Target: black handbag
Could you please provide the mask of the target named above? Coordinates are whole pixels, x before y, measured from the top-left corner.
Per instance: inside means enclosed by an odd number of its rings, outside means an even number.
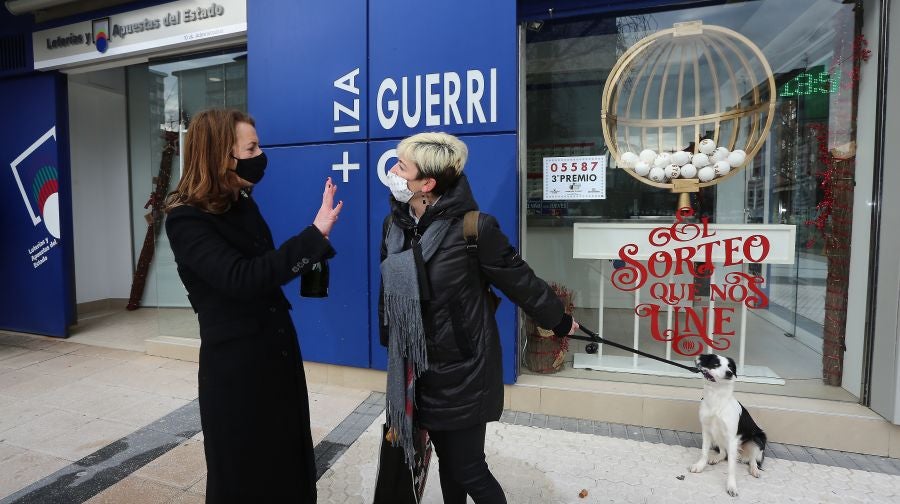
[[[406,463],[402,446],[392,446],[388,433],[388,426],[383,423],[379,462],[378,466],[373,504],[416,504],[420,502],[425,489],[429,465],[432,453],[432,444],[426,429],[415,429],[413,444],[415,452],[413,468]]]

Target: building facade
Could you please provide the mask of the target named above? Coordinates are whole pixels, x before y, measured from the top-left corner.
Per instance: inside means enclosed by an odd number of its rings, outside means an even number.
[[[7,114],[0,181],[4,209],[2,329],[65,337],[84,303],[129,299],[152,313],[154,345],[198,339],[198,331],[164,234],[149,232],[155,192],[173,189],[180,174],[179,144],[194,113],[209,107],[234,107],[252,113],[270,161],[265,181],[254,192],[277,240],[284,240],[311,221],[323,178],[334,177],[346,206],[333,238],[338,255],[331,264],[331,296],[325,299],[299,298],[297,281],[286,286],[306,360],[332,366],[384,371],[387,355],[378,342],[379,236],[389,197],[383,181],[400,139],[418,131],[444,131],[461,136],[471,151],[466,169],[482,211],[492,213],[538,275],[556,284],[578,320],[610,340],[683,363],[712,348],[738,361],[741,393],[858,405],[900,425],[900,261],[892,252],[900,243],[889,223],[900,207],[890,188],[900,186],[890,162],[897,157],[898,113],[898,37],[888,37],[899,10],[887,1],[796,0],[700,1],[683,0],[435,2],[342,0],[327,2],[272,0],[97,2],[93,11],[69,2],[37,12],[25,0],[6,3],[20,14],[3,13],[4,66],[0,70],[0,96]],[[567,389],[574,383],[698,390],[702,381],[681,370],[605,345],[587,350],[581,341],[555,341],[506,301],[497,313],[504,353],[506,384]],[[689,177],[660,178],[654,185],[621,156],[641,150],[698,152],[705,138],[748,157],[705,187],[686,189]],[[687,203],[709,234],[680,240],[682,256],[629,255],[627,246],[672,226],[677,208]],[[622,281],[628,272],[643,273],[645,282]]]

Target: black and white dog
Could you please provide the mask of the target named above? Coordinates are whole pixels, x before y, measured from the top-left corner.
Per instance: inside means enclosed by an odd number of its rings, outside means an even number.
[[[695,361],[696,366],[705,378],[704,393],[699,412],[702,429],[702,446],[700,459],[688,469],[694,473],[702,472],[708,463],[715,464],[726,458],[728,462],[727,493],[732,496],[737,496],[735,470],[737,461],[749,463],[749,473],[757,479],[760,475],[759,469],[762,465],[767,436],[757,425],[748,412],[734,397],[734,383],[736,376],[736,366],[733,359],[713,354],[705,354],[697,357]],[[716,451],[710,452],[714,446]]]

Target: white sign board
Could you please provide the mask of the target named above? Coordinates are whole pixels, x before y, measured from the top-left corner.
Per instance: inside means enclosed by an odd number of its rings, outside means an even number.
[[[244,36],[247,30],[246,15],[246,0],[180,0],[141,9],[35,32],[33,34],[34,69],[42,70],[96,63],[100,61],[121,59],[157,51],[161,48],[202,43]]]
[[[668,225],[661,223],[575,223],[573,237],[573,259],[619,259],[622,247],[634,244],[638,249],[629,251],[629,256],[637,260],[648,260],[655,252],[663,252],[676,261],[681,259],[696,262],[705,262],[707,253],[712,257],[712,261],[717,263],[742,261],[772,264],[793,264],[795,260],[795,225],[724,224],[681,223]],[[661,245],[657,245],[666,240],[662,235],[653,236],[653,230],[673,225],[679,239],[672,239]],[[767,248],[763,255],[764,243]]]
[[[579,156],[575,157],[543,157],[543,177],[544,185],[543,200],[585,200],[606,199],[606,156]]]

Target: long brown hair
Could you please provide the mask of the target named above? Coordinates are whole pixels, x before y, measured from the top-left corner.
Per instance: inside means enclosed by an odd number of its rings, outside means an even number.
[[[190,205],[211,213],[221,213],[227,210],[235,199],[239,188],[238,177],[233,171],[228,169],[231,163],[232,149],[236,142],[236,128],[238,123],[243,122],[255,126],[253,119],[246,113],[232,109],[210,109],[198,113],[190,122],[183,151],[184,171],[177,187],[167,196],[165,209],[167,213],[174,207],[182,205]]]

